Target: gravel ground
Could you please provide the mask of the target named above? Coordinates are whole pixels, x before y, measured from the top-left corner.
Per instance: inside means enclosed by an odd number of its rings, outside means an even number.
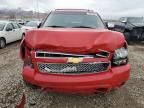
[[[18,103],[20,103],[23,93],[25,93],[26,97],[26,103],[25,108],[144,108],[144,58],[143,53],[144,55],[144,49],[143,45],[135,45],[129,46],[129,52],[130,62],[132,66],[132,69],[131,76],[128,82],[121,88],[116,91],[111,92],[104,94],[99,93],[87,96],[73,95],[66,95],[62,94],[52,93],[45,92],[40,89],[33,89],[26,86],[23,82],[21,74],[22,67],[22,63],[20,59],[19,58],[19,42],[17,42],[9,45],[4,49],[0,49],[0,108],[15,108]]]

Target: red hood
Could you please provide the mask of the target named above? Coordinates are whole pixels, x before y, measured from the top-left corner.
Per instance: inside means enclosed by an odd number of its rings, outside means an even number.
[[[98,49],[106,50],[112,52],[116,49],[121,47],[124,45],[125,41],[124,36],[120,33],[107,30],[91,29],[86,29],[62,28],[46,28],[48,29],[43,29],[35,30],[31,31],[26,34],[25,41],[28,47],[29,47],[35,50],[44,50],[56,52],[75,53],[93,53],[97,51],[98,51]]]

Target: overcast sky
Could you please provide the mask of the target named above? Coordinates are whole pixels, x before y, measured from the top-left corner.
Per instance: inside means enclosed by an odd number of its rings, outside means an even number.
[[[52,9],[59,8],[77,8],[92,9],[96,11],[101,15],[104,17],[112,17],[129,16],[144,16],[144,0],[0,0],[0,8],[22,8],[26,10],[33,10],[45,12]]]

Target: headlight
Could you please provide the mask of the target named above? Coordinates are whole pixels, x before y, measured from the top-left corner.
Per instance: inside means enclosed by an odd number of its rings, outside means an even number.
[[[122,48],[115,50],[115,51],[112,62],[113,65],[118,65],[116,66],[127,64],[128,60],[128,50],[126,48],[122,47]]]

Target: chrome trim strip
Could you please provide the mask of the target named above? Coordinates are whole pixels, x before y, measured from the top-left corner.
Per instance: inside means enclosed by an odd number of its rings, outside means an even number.
[[[82,62],[77,64],[98,64],[105,63],[109,63],[110,65],[110,61],[106,62]],[[39,63],[44,64],[70,64],[68,63],[51,63],[47,62],[49,63],[37,62],[37,64],[41,64]],[[73,64],[74,64],[74,63],[73,62]]]
[[[108,56],[105,57],[109,58],[111,53],[109,51],[101,49],[97,49],[100,51],[108,53]]]
[[[97,49],[100,51],[105,52],[110,54],[110,52],[106,50],[101,49]]]
[[[62,53],[51,52],[41,51],[36,51],[35,54],[35,58],[52,58],[56,59],[61,58],[69,58],[67,57],[37,57],[37,53],[42,53],[47,54],[45,53],[50,54],[57,54],[67,56],[81,57],[84,58],[94,58],[94,56],[90,55],[83,55],[79,54],[81,55],[77,54],[74,54]],[[108,56],[105,56],[98,54],[95,55],[101,57],[105,57],[105,58],[110,56],[110,53],[103,50],[99,50],[107,53],[108,53]]]
[[[103,57],[106,58],[108,56],[99,55],[101,54],[95,54],[99,57]]]
[[[42,53],[55,54],[64,55],[73,56],[77,56],[75,57],[79,56],[83,56],[81,57],[88,56],[92,56],[90,55],[84,55],[74,54],[68,53],[70,54],[66,53],[62,53],[52,52],[40,51],[36,51],[36,53]]]

